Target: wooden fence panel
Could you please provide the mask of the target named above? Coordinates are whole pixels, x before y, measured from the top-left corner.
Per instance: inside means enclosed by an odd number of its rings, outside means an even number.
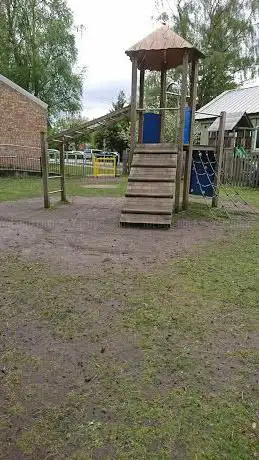
[[[222,161],[221,184],[230,184],[236,186],[240,186],[244,187],[248,186],[253,187],[259,187],[259,152],[254,152],[250,153],[247,157],[242,158],[238,157],[234,157],[233,153],[233,149],[225,149]]]

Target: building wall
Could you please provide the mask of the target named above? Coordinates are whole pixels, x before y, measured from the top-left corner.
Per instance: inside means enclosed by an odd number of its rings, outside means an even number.
[[[250,115],[249,117],[254,127],[258,126],[259,124],[259,114],[255,115],[257,114],[253,115]]]
[[[16,90],[4,83],[0,81],[0,158],[4,156],[9,158],[8,162],[12,163],[12,158],[17,157],[40,158],[40,131],[47,131],[47,112],[44,108]]]
[[[208,145],[209,141],[209,136],[208,129],[212,122],[212,120],[201,122],[199,122],[200,134],[200,145]]]

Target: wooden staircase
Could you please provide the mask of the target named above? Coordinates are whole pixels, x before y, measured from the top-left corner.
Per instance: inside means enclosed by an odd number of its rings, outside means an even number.
[[[172,220],[173,202],[173,190],[176,173],[177,159],[176,148],[169,144],[138,144],[134,152],[132,165],[128,181],[128,185],[124,203],[121,213],[120,225],[143,225],[165,227],[169,228]]]

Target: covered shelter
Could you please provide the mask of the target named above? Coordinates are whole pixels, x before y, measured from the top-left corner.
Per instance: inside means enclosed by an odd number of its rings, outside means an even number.
[[[196,111],[196,119],[200,134],[200,144],[208,143],[209,137],[208,129],[214,120],[219,116],[222,111],[224,111],[228,114],[241,113],[246,113],[253,125],[254,131],[253,130],[251,150],[259,150],[259,86],[243,87],[238,87],[234,89],[228,90],[220,94],[208,103]]]
[[[198,60],[204,56],[197,48],[178,35],[168,26],[162,26],[126,51],[132,63],[131,107],[130,111],[131,121],[130,162],[131,166],[127,193],[121,216],[121,224],[145,224],[171,226],[173,208],[176,213],[182,208],[187,209],[189,194],[193,144],[193,135],[197,94],[198,70]],[[145,71],[159,71],[161,76],[160,93],[160,105],[157,124],[150,127],[151,137],[146,136],[145,127],[145,113],[150,113],[153,109],[148,107],[144,108],[145,82]],[[181,66],[182,74],[180,101],[179,107],[167,107],[167,70]],[[176,144],[165,144],[165,114],[167,110],[173,110],[177,112],[178,118],[178,132]],[[189,104],[189,110],[188,141],[185,143],[185,119],[186,109]],[[184,184],[182,202],[180,197],[183,166],[183,156],[186,151],[184,170]],[[188,88],[190,96],[187,105],[187,92]],[[138,72],[139,74],[139,93],[138,90]],[[156,138],[152,137],[157,130]],[[139,95],[137,102],[137,91]]]
[[[237,146],[241,146],[247,149],[251,150],[252,139],[252,135],[254,130],[252,121],[246,112],[231,112],[233,113],[226,112],[225,132],[224,145],[227,148],[233,148]],[[209,145],[215,145],[217,140],[220,122],[220,117],[217,117],[208,128],[209,138]]]

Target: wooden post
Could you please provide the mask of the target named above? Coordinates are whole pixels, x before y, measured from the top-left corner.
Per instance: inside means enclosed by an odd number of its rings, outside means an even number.
[[[160,108],[161,108],[165,109],[166,105],[166,87],[167,73],[165,69],[164,68],[161,72],[161,83],[160,102]],[[161,122],[160,137],[160,141],[162,144],[165,140],[165,124],[166,114],[165,110],[161,110],[160,112]]]
[[[144,108],[144,90],[145,74],[145,70],[141,70],[140,72],[140,76],[139,95],[139,108],[142,109]],[[142,111],[140,112],[139,113],[139,123],[138,138],[138,142],[141,143],[143,142],[143,136],[144,116],[144,112]]]
[[[63,141],[60,145],[60,174],[61,192],[61,201],[65,202],[67,201],[66,194],[65,172],[64,153],[65,144],[64,140]]]
[[[191,78],[191,88],[190,88],[191,106],[192,114],[191,112],[190,134],[189,149],[187,150],[186,155],[185,167],[184,176],[183,201],[182,203],[184,211],[188,209],[190,184],[192,161],[193,147],[194,137],[194,133],[195,117],[197,97],[198,72],[198,60],[194,60],[196,61],[192,61]]]
[[[212,200],[212,207],[217,207],[218,205],[218,201],[220,182],[222,159],[224,148],[224,138],[225,128],[226,116],[226,112],[221,112],[220,117],[218,136],[218,140],[216,148],[216,166],[215,170],[214,187],[214,192]]]
[[[254,188],[255,187],[259,187],[259,154],[257,153],[255,153],[254,156],[255,164],[257,164],[257,168],[255,172]],[[248,158],[247,161],[248,163]]]
[[[188,64],[188,51],[184,52],[183,61],[182,79],[181,92],[181,96],[180,107],[179,122],[178,143],[177,166],[176,174],[175,191],[175,211],[177,214],[180,210],[180,194],[181,188],[182,168],[182,164],[184,141],[184,125],[185,111],[184,111],[186,103],[187,93]]]
[[[127,174],[128,166],[128,151],[127,149],[123,152],[122,167],[122,175],[126,175]]]
[[[47,145],[46,134],[45,132],[41,132],[41,156],[42,176],[43,185],[44,201],[44,207],[46,208],[50,208],[50,203],[48,189],[48,161],[47,154],[48,156],[47,149]]]
[[[136,114],[137,106],[137,58],[134,57],[132,60],[132,73],[131,94],[131,125],[130,146],[129,165],[129,169],[130,169],[133,157],[134,149],[135,149],[136,131],[136,126],[137,112]]]

